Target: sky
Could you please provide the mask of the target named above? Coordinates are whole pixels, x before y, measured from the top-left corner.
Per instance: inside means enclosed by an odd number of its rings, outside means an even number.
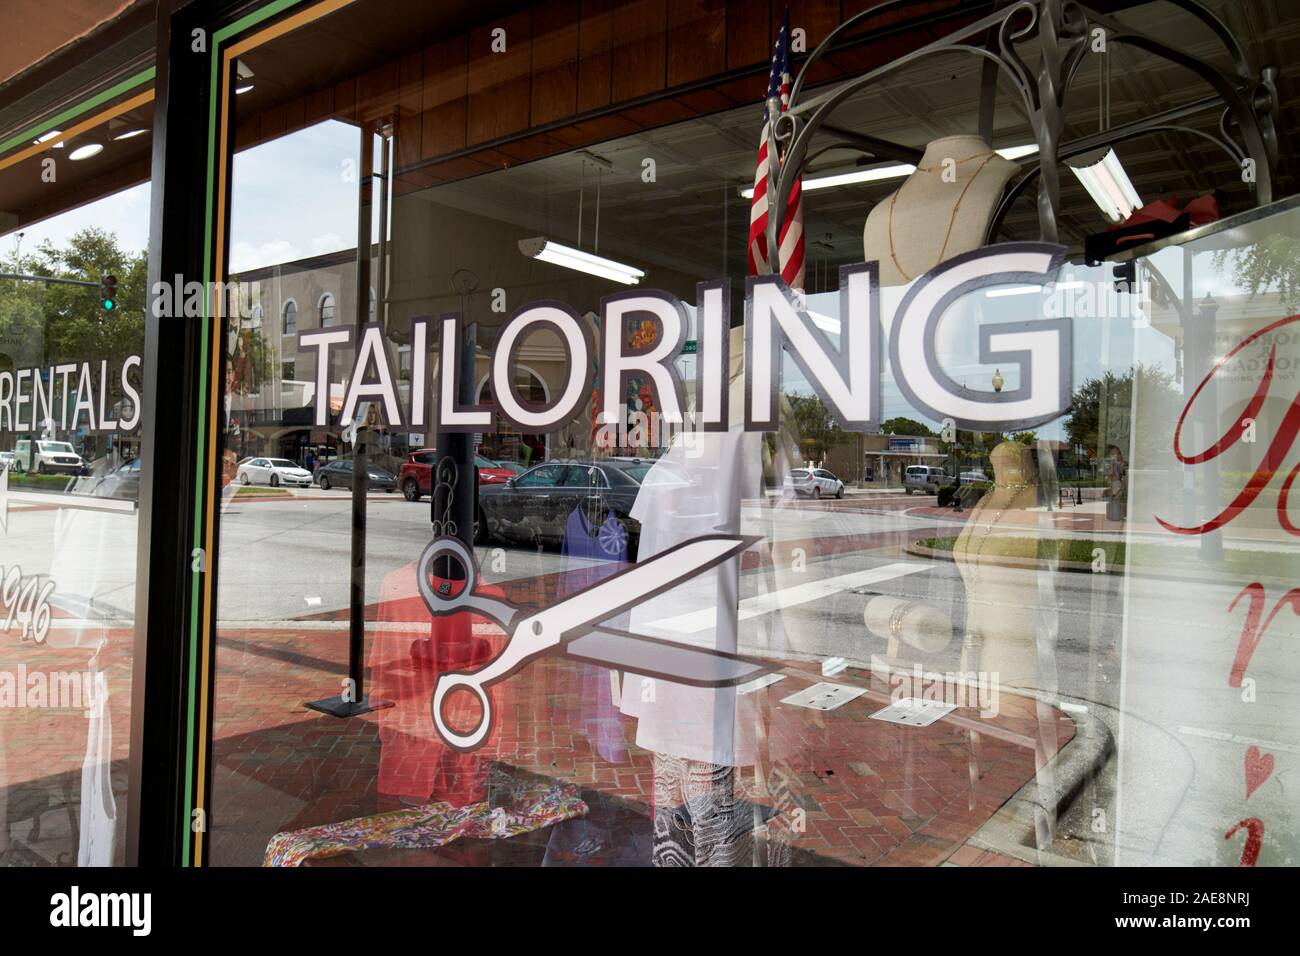
[[[11,231],[0,238],[0,254],[7,258],[13,255],[18,241],[18,234],[22,232],[21,249],[24,253],[31,253],[45,240],[50,240],[57,246],[65,245],[71,236],[84,228],[93,226],[117,235],[120,247],[129,252],[144,252],[148,246],[150,184],[146,182],[114,195],[93,202],[35,224],[30,224]]]
[[[356,128],[336,121],[328,121],[244,151],[235,155],[232,188],[232,272],[237,272],[355,247],[356,229],[356,175],[359,138]],[[61,246],[80,230],[91,225],[117,235],[121,248],[142,252],[148,245],[150,183],[143,183],[122,192],[0,236],[0,254],[12,256],[21,231],[21,250],[31,252],[46,238]]]
[[[231,272],[238,273],[255,268],[356,247],[357,161],[360,135],[355,127],[331,120],[235,154],[232,186]]]

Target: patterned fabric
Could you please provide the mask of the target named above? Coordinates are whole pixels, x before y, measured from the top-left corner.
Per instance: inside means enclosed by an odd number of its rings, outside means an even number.
[[[654,800],[652,864],[656,867],[788,867],[791,863],[792,834],[787,809],[796,806],[790,787],[792,775],[775,766],[767,779],[747,786],[743,769],[700,762],[661,753],[654,753]],[[757,800],[776,805],[766,807]]]
[[[268,842],[263,867],[296,867],[310,859],[324,858],[361,850],[387,848],[437,848],[460,838],[481,839],[501,839],[544,828],[565,820],[585,815],[589,811],[574,785],[566,782],[518,782],[494,770],[491,783],[492,799],[461,806],[441,802],[292,831],[279,832]]]

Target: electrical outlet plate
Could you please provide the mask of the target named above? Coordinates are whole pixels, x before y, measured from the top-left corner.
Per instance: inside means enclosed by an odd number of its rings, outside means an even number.
[[[903,698],[869,716],[873,719],[909,726],[926,727],[955,710],[957,706],[943,702],[914,698]]]
[[[826,711],[833,710],[865,693],[866,689],[827,682],[820,682],[784,699],[780,703]]]

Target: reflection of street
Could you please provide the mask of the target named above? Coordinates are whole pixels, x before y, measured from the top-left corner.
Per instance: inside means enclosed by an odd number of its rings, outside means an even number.
[[[909,541],[957,533],[962,516],[938,512],[932,499],[849,498],[844,501],[749,501],[743,509],[744,531],[780,542],[775,548],[760,546],[744,557],[741,580],[740,652],[814,662],[837,655],[849,663],[836,680],[864,683],[872,655],[883,655],[886,641],[867,632],[862,614],[875,595],[917,600],[940,607],[954,623],[954,637],[944,650],[915,656],[927,671],[957,671],[967,596],[952,562],[924,560],[903,551]],[[278,633],[286,651],[309,661],[336,657],[345,636],[351,528],[350,494],[308,490],[290,496],[227,500],[221,526],[219,618],[221,633],[241,645]],[[1121,575],[1056,574],[1056,685],[1062,696],[1081,700],[1118,735],[1121,729],[1112,713],[1118,702]],[[1165,661],[1167,686],[1195,689],[1207,663],[1179,651],[1193,631],[1201,635],[1192,645],[1230,652],[1234,634],[1208,633],[1206,621],[1218,621],[1231,596],[1221,588],[1206,588],[1203,606],[1185,605],[1159,619],[1131,620],[1129,653]],[[369,499],[366,603],[379,604],[385,579],[410,567],[430,538],[428,505],[381,494]],[[113,567],[129,569],[135,545],[135,519],[126,515],[103,524],[104,548],[84,560],[103,563],[103,553],[123,556],[100,571],[94,615],[127,623],[134,600],[133,583],[125,570],[115,579]],[[555,551],[492,544],[477,550],[485,581],[498,584],[553,578],[578,566]],[[58,510],[13,505],[9,533],[24,555],[24,569],[47,574],[58,540]],[[1171,807],[1188,782],[1197,751],[1225,745],[1202,735],[1191,721],[1177,748],[1160,732],[1148,731],[1143,752],[1167,765]],[[51,631],[78,627],[91,613],[74,574],[65,574],[53,599],[58,611]],[[372,637],[383,630],[428,634],[428,623],[413,600],[408,616],[367,612]],[[688,643],[712,624],[698,614],[654,622],[660,630]],[[753,639],[764,615],[780,615],[789,646],[765,647]],[[1236,781],[1198,781],[1197,803],[1213,805]],[[1168,724],[1169,715],[1136,713],[1123,729],[1133,740],[1146,721]],[[337,681],[333,672],[312,676],[313,692],[323,692]],[[683,606],[697,608],[708,601],[683,584]],[[1275,726],[1268,700],[1259,701],[1260,726]],[[1024,570],[1027,588],[1035,587],[1036,572]],[[1076,831],[1089,840],[1086,817]],[[299,701],[285,699],[280,705],[295,709]],[[1129,588],[1155,586],[1142,580]]]

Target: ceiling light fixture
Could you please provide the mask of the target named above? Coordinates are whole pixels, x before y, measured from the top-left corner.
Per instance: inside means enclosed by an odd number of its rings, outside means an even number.
[[[543,237],[535,237],[518,241],[519,250],[523,255],[578,271],[605,278],[627,285],[636,285],[645,276],[645,272],[632,266],[566,246]]]
[[[805,192],[845,185],[857,184],[906,177],[916,170],[916,166],[909,164],[890,164],[890,165],[870,167],[813,178],[804,177],[801,190]],[[997,150],[997,154],[1008,160],[1014,160],[1038,152],[1038,147],[1034,143]],[[741,188],[739,193],[743,198],[751,199],[753,195],[753,186]]]
[[[33,142],[36,145],[42,145],[52,140],[61,135],[61,131],[56,129],[47,132],[36,138]]]
[[[997,287],[986,290],[985,297],[992,298],[1021,295],[1041,292],[1046,294],[1056,290],[1070,290],[1084,287],[1084,282],[1075,280],[1056,283],[1047,283],[1043,285],[1026,285]]]
[[[1143,204],[1114,150],[1108,148],[1103,151],[1076,158],[1069,163],[1071,170],[1106,216],[1113,222],[1122,222]]]
[[[235,95],[241,95],[253,89],[255,84],[252,81],[255,74],[242,60],[236,60],[236,79]]]
[[[110,119],[108,126],[108,137],[114,141],[121,141],[130,139],[148,132],[147,128],[141,124],[124,120],[119,118]]]
[[[82,161],[98,155],[105,148],[102,144],[95,142],[87,142],[73,149],[69,154],[68,158],[73,161]]]

